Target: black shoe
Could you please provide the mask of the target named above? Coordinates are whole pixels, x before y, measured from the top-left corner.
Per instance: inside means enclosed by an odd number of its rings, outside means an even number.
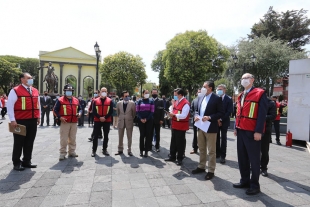
[[[17,165],[12,168],[17,171],[22,171],[26,169],[20,165]]]
[[[210,180],[214,177],[214,173],[208,172],[205,177],[205,180]]]
[[[250,188],[246,190],[246,194],[249,195],[255,195],[259,193],[260,193],[260,189],[259,188],[257,189]]]
[[[174,159],[171,157],[167,158],[165,158],[164,161],[169,162],[173,162],[177,159],[174,158]]]
[[[48,123],[47,126],[50,126]]]
[[[282,145],[280,141],[276,141],[277,145]]]
[[[225,162],[225,158],[221,158],[220,161],[220,163],[225,164],[226,160]]]
[[[96,152],[93,151],[91,155],[91,157],[95,157],[96,153]]]
[[[176,164],[179,166],[183,165],[182,164],[182,161],[177,160]]]
[[[88,138],[88,140],[92,142],[93,140],[93,138]]]
[[[40,126],[42,127],[44,125],[41,124]]]
[[[197,154],[197,150],[193,149],[190,153],[191,154]]]
[[[115,155],[120,155],[124,153],[121,151],[117,151],[119,152],[115,153]]]
[[[156,148],[156,152],[160,152],[160,151],[159,147],[157,150]]]
[[[80,126],[82,125],[78,125],[76,126]]]
[[[53,126],[56,126],[56,124],[53,124]]]
[[[216,158],[220,158],[220,155],[216,155]]]
[[[270,143],[272,143],[272,139],[270,139]]]
[[[267,177],[268,175],[268,174],[267,170],[262,170],[261,174],[263,175],[261,176]]]
[[[103,137],[102,136],[98,136],[98,139],[102,139]]]
[[[142,158],[143,154],[143,151],[140,151],[140,155]]]
[[[192,170],[192,174],[196,174],[205,172],[205,169],[202,169],[197,167],[195,170]]]
[[[25,164],[23,163],[20,165],[25,168],[37,168],[37,165],[34,165],[30,163]]]
[[[148,153],[149,152],[145,151],[144,157],[148,157]]]
[[[107,150],[103,149],[102,152],[104,155],[109,156],[109,154]]]
[[[237,183],[233,184],[233,187],[236,188],[249,188],[250,186],[251,185],[247,183],[241,184],[243,183]]]
[[[133,153],[132,152],[128,152],[129,157],[130,156],[133,156]]]

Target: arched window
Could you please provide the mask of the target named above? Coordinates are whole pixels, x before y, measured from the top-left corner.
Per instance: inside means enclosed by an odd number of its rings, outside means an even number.
[[[76,77],[72,75],[68,75],[65,79],[65,84],[70,84],[72,85],[74,89],[73,94],[73,96],[76,96],[77,90],[77,81]]]
[[[92,77],[88,76],[86,76],[83,80],[83,99],[88,100],[88,98],[93,96],[94,88],[94,79]]]

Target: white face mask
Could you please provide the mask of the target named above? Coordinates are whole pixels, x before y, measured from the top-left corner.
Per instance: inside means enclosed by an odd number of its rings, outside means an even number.
[[[106,92],[102,92],[101,95],[101,96],[106,97],[107,95],[107,93]]]
[[[149,94],[144,94],[144,98],[149,98]]]
[[[207,89],[203,87],[201,89],[201,93],[199,94],[205,95],[207,93]]]
[[[248,79],[242,79],[241,84],[242,86],[246,88],[246,87],[250,85],[250,80]]]

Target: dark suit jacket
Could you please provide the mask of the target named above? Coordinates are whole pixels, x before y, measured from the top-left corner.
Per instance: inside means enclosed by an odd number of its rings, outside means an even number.
[[[162,99],[156,98],[154,101],[154,108],[155,108],[153,116],[153,120],[154,124],[159,124],[160,121],[164,121],[164,114],[165,116],[164,107],[164,103]]]
[[[197,97],[191,102],[191,106],[190,110],[191,114],[193,116],[193,120],[195,117],[195,113],[198,107],[198,97]]]
[[[224,112],[223,111],[222,98],[212,93],[205,110],[204,116],[210,116],[212,120],[208,120],[211,122],[210,126],[208,130],[208,133],[217,133],[218,131],[218,119],[219,119],[223,116]],[[199,116],[200,112],[201,104],[205,97],[205,95],[203,96],[198,96],[198,105],[197,109],[195,113],[195,116]]]
[[[52,103],[52,100],[50,96],[46,96],[46,102],[45,100],[45,96],[41,96],[40,99],[41,110],[50,110],[50,107]],[[42,107],[44,106],[49,106],[46,108]]]
[[[223,109],[224,115],[221,117],[222,121],[222,126],[224,127],[228,127],[230,124],[230,116],[233,110],[233,102],[231,97],[225,94],[223,101],[222,100],[223,105]]]

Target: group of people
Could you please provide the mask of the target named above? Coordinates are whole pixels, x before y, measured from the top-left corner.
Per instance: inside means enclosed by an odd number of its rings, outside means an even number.
[[[199,153],[199,160],[197,168],[192,171],[193,174],[204,173],[208,169],[204,179],[209,180],[215,176],[216,158],[220,158],[220,163],[225,164],[227,141],[227,131],[233,106],[232,99],[226,93],[226,86],[222,84],[216,87],[212,81],[206,81],[191,104],[185,97],[185,91],[180,88],[174,90],[173,104],[167,110],[163,99],[159,98],[157,89],[143,90],[141,99],[135,102],[131,101],[129,92],[123,90],[121,100],[115,105],[113,100],[108,97],[108,90],[104,87],[97,92],[98,96],[92,99],[90,106],[94,121],[91,157],[95,157],[98,146],[98,139],[103,129],[103,140],[102,153],[106,156],[110,155],[107,150],[109,138],[109,132],[114,109],[118,117],[117,124],[119,139],[117,155],[124,154],[124,134],[126,129],[127,141],[127,152],[129,156],[134,156],[131,149],[132,141],[132,135],[135,117],[137,117],[140,134],[140,156],[147,157],[152,148],[152,138],[155,137],[155,151],[160,152],[160,129],[164,122],[165,116],[170,117],[171,123],[170,155],[164,161],[176,162],[180,166],[185,156],[186,132],[189,128],[190,114],[192,114],[194,123],[210,124],[208,128],[194,127],[193,149],[190,153]],[[271,123],[280,114],[278,102],[267,98],[265,90],[253,86],[254,76],[246,72],[241,79],[241,84],[245,90],[238,96],[234,134],[237,138],[237,150],[239,167],[241,178],[239,183],[233,184],[234,188],[248,188],[245,194],[254,195],[260,192],[259,178],[260,174],[267,176],[267,167],[269,159],[269,149],[271,129]],[[7,102],[8,113],[12,126],[16,128],[18,124],[26,126],[27,132],[26,136],[14,134],[14,143],[12,159],[15,170],[22,170],[26,167],[33,168],[37,166],[31,163],[33,144],[36,135],[37,127],[41,123],[40,114],[41,106],[46,106],[47,99],[40,100],[38,90],[32,87],[33,79],[29,73],[24,73],[20,76],[21,84],[10,91]],[[73,96],[74,88],[68,83],[64,88],[64,96],[58,98],[53,108],[53,112],[60,125],[60,153],[59,160],[64,160],[66,156],[77,157],[76,150],[76,137],[78,120],[83,114],[83,110],[78,99]],[[23,151],[23,160],[19,159]]]

